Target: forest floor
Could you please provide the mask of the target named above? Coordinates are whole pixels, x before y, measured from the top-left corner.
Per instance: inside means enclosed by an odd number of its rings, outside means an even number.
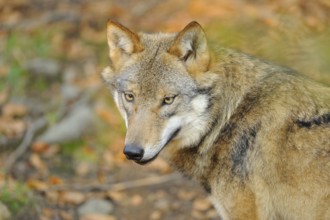
[[[192,20],[196,20],[204,26],[209,39],[210,48],[220,43],[296,69],[309,77],[330,85],[330,30],[329,26],[330,4],[325,0],[307,1],[301,0],[255,1],[196,0],[192,1],[128,0],[102,0],[98,1],[78,0],[49,1],[37,0],[0,0],[0,219],[6,219],[6,212],[12,219],[71,220],[133,220],[137,219],[166,220],[194,220],[201,219],[214,220],[219,219],[204,190],[196,183],[183,177],[177,173],[160,157],[147,166],[141,166],[127,160],[122,153],[124,142],[125,128],[108,92],[98,75],[108,62],[108,51],[106,39],[106,23],[109,18],[120,22],[135,31],[179,31]]]

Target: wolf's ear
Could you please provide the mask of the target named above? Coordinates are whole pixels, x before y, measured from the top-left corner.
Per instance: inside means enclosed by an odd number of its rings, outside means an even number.
[[[207,71],[209,64],[210,60],[210,56],[204,31],[199,23],[193,21],[186,26],[181,32],[179,32],[173,44],[168,51],[169,53],[178,57],[184,62],[189,72],[194,73]]]
[[[143,48],[140,42],[138,35],[122,25],[114,21],[109,20],[107,26],[107,38],[109,49],[109,54],[112,66],[116,69],[120,68],[121,66],[129,56],[135,53],[139,52],[143,50]]]

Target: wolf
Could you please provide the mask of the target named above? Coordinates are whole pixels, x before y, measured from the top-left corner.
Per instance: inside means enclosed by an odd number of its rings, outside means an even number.
[[[177,33],[136,33],[114,21],[109,21],[107,25],[107,40],[109,48],[110,63],[101,74],[125,122],[127,130],[123,152],[127,158],[141,165],[151,162],[161,153],[169,162],[186,176],[198,181],[205,189],[223,220],[313,220],[330,220],[330,88],[313,81],[291,69],[277,65],[231,49],[220,47],[214,50],[209,48],[204,30],[198,22],[191,22],[184,29]]]

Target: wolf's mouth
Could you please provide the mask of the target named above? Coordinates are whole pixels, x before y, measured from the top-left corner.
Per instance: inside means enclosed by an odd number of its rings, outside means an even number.
[[[158,153],[154,156],[149,159],[143,159],[143,158],[139,160],[133,160],[140,165],[144,165],[151,162],[157,158],[159,154],[168,144],[172,140],[177,136],[181,129],[181,127],[180,127],[174,131],[171,135],[170,137],[165,143]]]
[[[147,160],[135,160],[134,162],[138,163],[140,165],[144,165],[151,162],[157,158],[159,154],[160,153],[157,154],[153,157]]]

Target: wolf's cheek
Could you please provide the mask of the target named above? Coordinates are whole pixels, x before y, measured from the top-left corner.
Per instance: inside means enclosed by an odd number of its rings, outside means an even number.
[[[183,122],[184,125],[181,130],[180,135],[181,146],[184,147],[189,147],[194,146],[199,143],[201,139],[209,129],[209,119],[208,114],[209,116],[207,109],[208,109],[210,104],[209,101],[208,96],[203,94],[204,95],[199,95],[194,98],[191,103],[192,109],[193,110],[188,113],[184,114]]]
[[[126,128],[128,127],[128,120],[127,113],[125,109],[121,103],[119,99],[120,99],[120,97],[118,91],[115,90],[113,93],[113,97],[118,109],[119,109],[119,111],[125,122]]]
[[[209,101],[207,95],[199,95],[197,96],[193,99],[191,103],[192,103],[193,110],[196,115],[201,114],[205,112],[208,107],[209,103]]]
[[[179,135],[178,138],[180,142],[180,146],[184,148],[185,147],[192,147],[196,145],[200,142],[201,139],[209,129],[209,124],[207,116],[194,113],[192,113],[188,115],[187,114],[184,120],[184,125],[181,130]]]
[[[182,123],[183,125],[178,138],[180,139],[180,146],[185,147],[195,146],[200,140],[203,135],[205,135],[205,132],[208,131],[209,123],[208,111],[207,110],[209,106],[209,100],[207,95],[197,95],[191,102],[192,111],[190,111],[184,114],[182,118]]]
[[[161,137],[161,142],[165,145],[173,139],[178,133],[181,129],[182,125],[183,127],[183,122],[182,118],[178,116],[173,116],[175,117],[170,118],[162,132]]]
[[[183,122],[181,118],[177,116],[173,116],[175,117],[170,118],[163,130],[160,133],[159,140],[155,143],[150,143],[145,147],[144,151],[144,155],[142,159],[143,160],[149,160],[157,156],[162,150],[171,140],[175,138],[178,133],[180,132],[181,128]]]

